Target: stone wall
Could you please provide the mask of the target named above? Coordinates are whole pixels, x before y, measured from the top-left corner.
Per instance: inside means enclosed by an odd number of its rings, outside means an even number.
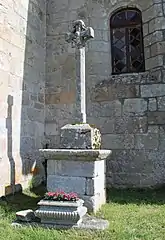
[[[118,76],[114,76],[107,80],[103,81],[94,87],[92,99],[94,103],[93,104],[92,117],[89,118],[89,122],[95,123],[100,129],[103,134],[103,148],[112,148],[112,156],[107,163],[107,185],[115,187],[147,187],[157,185],[164,183],[164,176],[165,172],[164,167],[164,159],[165,155],[164,146],[164,118],[165,114],[163,108],[163,102],[165,86],[163,82],[158,84],[156,78],[146,73],[144,74],[139,74]]]
[[[32,175],[36,173],[36,179],[38,170],[34,164],[37,159],[36,150],[42,146],[44,131],[44,90],[45,84],[44,80],[45,70],[45,49],[46,27],[46,11],[45,0],[28,0],[30,1],[18,0],[13,1],[5,0],[0,0],[0,59],[0,73],[1,77],[0,82],[0,166],[1,170],[0,179],[0,195],[8,194],[18,189],[20,184],[24,187],[28,185]]]
[[[23,186],[27,186],[33,175],[36,184],[43,180],[43,168],[41,163],[42,159],[38,157],[38,149],[45,147],[46,142],[50,148],[59,146],[59,131],[62,126],[73,121],[73,114],[75,106],[75,81],[76,77],[74,49],[65,42],[64,35],[68,30],[73,20],[80,18],[95,29],[95,39],[89,42],[86,49],[86,77],[87,99],[87,112],[88,122],[96,125],[101,130],[103,137],[103,148],[113,149],[113,155],[107,163],[107,180],[108,186],[123,187],[141,187],[159,185],[165,182],[164,173],[164,158],[165,92],[164,68],[165,62],[164,52],[165,38],[165,27],[164,22],[165,12],[163,0],[78,0],[31,0],[27,1],[21,0],[0,0],[1,21],[0,32],[0,72],[1,76],[0,87],[0,166],[3,170],[0,175],[0,195],[14,191],[19,183]],[[109,21],[111,14],[118,9],[127,6],[139,8],[142,12],[146,72],[142,74],[111,76],[111,51]]]
[[[164,56],[163,51],[164,47],[164,5],[162,0],[150,0],[146,1],[142,0],[123,0],[110,1],[104,0],[65,0],[57,1],[53,0],[48,2],[47,7],[47,46],[46,69],[46,103],[45,107],[46,113],[45,131],[46,135],[46,139],[50,147],[58,147],[59,143],[59,131],[60,127],[67,123],[72,121],[74,117],[72,114],[74,108],[75,98],[75,77],[76,79],[75,67],[74,50],[64,41],[64,35],[73,20],[80,18],[85,21],[88,26],[92,26],[95,30],[95,39],[89,42],[86,51],[86,76],[87,98],[87,112],[88,122],[96,125],[102,132],[103,143],[102,147],[112,149],[113,153],[111,158],[107,163],[107,182],[108,186],[121,187],[145,187],[159,185],[165,182],[164,159],[165,154],[163,149],[164,141],[164,126],[165,122],[164,101],[165,94],[164,71]],[[146,73],[111,76],[111,53],[109,20],[112,13],[116,10],[127,6],[139,8],[142,12]]]
[[[141,0],[137,2],[136,0],[132,1],[123,1],[119,0],[113,1],[100,0],[96,1],[92,0],[89,1],[85,0],[78,1],[72,0],[63,0],[59,1],[54,0],[47,2],[47,44],[46,67],[46,136],[50,147],[54,147],[58,145],[59,141],[59,131],[60,127],[72,120],[72,113],[74,108],[75,96],[75,81],[76,77],[75,68],[75,52],[65,41],[64,35],[71,26],[72,21],[81,18],[88,25],[92,26],[95,31],[95,39],[89,42],[86,51],[86,79],[88,91],[87,94],[87,98],[88,106],[90,103],[90,96],[91,94],[90,89],[101,80],[108,79],[111,74],[111,54],[109,21],[111,15],[115,10],[126,6],[137,7],[142,11],[144,26],[144,36],[148,36],[148,24],[149,18],[145,17],[148,15],[147,9],[151,6],[153,6],[152,0],[146,1]],[[145,49],[145,55],[147,60],[148,47],[150,43],[149,41],[144,41]],[[154,15],[154,8],[152,7],[149,15]]]

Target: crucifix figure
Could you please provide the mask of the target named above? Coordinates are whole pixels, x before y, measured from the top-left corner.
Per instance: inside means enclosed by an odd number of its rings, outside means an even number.
[[[85,78],[85,46],[88,39],[94,38],[94,32],[93,28],[89,27],[86,27],[83,21],[81,20],[76,20],[73,24],[71,32],[67,33],[65,38],[67,42],[72,44],[73,45],[71,46],[76,48],[76,116],[80,122],[81,123],[86,123],[86,97]]]

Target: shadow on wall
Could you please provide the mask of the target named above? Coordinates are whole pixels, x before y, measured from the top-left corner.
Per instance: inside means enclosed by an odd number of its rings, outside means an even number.
[[[43,148],[44,146],[44,99],[45,77],[45,54],[46,26],[46,11],[45,0],[29,0],[28,15],[27,21],[26,38],[24,61],[24,69],[22,87],[22,95],[21,118],[20,143],[20,154],[22,162],[22,173],[25,184],[29,181],[30,187],[34,187],[41,183],[44,179],[44,168],[42,163],[43,159],[39,155],[38,149]],[[31,176],[34,178],[31,181]]]
[[[13,156],[13,149],[12,142],[13,144],[12,129],[12,112],[13,100],[13,96],[9,95],[8,94],[7,105],[8,103],[7,114],[6,122],[7,134],[7,155],[9,160],[10,166],[10,184],[12,193],[14,193],[15,189],[15,162]],[[7,192],[7,189],[4,190]]]

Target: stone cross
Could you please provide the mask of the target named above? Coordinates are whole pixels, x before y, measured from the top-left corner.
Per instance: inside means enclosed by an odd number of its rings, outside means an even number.
[[[85,46],[88,39],[94,38],[94,32],[93,28],[89,27],[86,27],[83,21],[81,20],[77,20],[73,22],[72,30],[68,33],[67,32],[65,38],[67,42],[72,44],[73,45],[71,46],[76,48],[76,114],[77,120],[81,123],[86,123],[86,97],[85,76]]]

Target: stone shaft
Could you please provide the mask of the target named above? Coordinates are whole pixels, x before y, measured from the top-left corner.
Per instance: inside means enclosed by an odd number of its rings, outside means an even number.
[[[76,60],[76,107],[75,112],[76,110],[75,116],[75,120],[79,122],[80,123],[86,123],[86,97],[85,76],[85,46],[88,39],[94,38],[94,32],[93,28],[89,27],[86,27],[84,22],[81,20],[77,20],[73,22],[73,27],[71,31],[72,32],[66,33],[65,40],[73,45],[71,46],[76,48],[76,56],[75,54]]]
[[[82,48],[76,48],[76,117],[80,122],[81,123],[86,123],[86,95],[85,78],[85,47],[80,47]]]

